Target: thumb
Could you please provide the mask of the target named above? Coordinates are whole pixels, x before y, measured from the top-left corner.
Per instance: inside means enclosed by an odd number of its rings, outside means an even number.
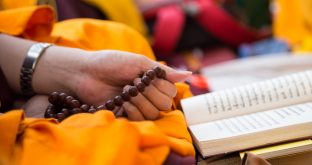
[[[144,63],[146,64],[144,68],[141,68],[145,70],[145,71],[152,68],[156,66],[158,66],[163,69],[166,73],[166,79],[171,82],[173,83],[177,82],[181,82],[184,81],[192,75],[192,72],[188,71],[182,71],[176,70],[170,67],[155,61],[150,60],[150,62],[148,63]]]

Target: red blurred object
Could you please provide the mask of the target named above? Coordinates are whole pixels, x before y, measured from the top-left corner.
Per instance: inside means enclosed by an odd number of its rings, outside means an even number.
[[[195,95],[199,95],[201,94],[208,93],[209,91],[209,86],[207,81],[206,78],[198,74],[193,74],[187,81],[187,82],[190,86],[190,88],[191,92]]]
[[[200,75],[193,75],[190,80],[190,83],[194,86],[201,89],[205,90],[209,90],[209,86],[207,81],[206,81],[205,77],[204,77]]]
[[[179,1],[161,0],[150,1],[155,7],[150,6],[142,11],[146,19],[155,19],[155,22],[153,30],[154,42],[153,46],[155,50],[165,53],[171,52],[175,50],[183,32],[186,20],[186,16],[188,16],[195,20],[204,29],[214,37],[226,44],[235,47],[243,43],[248,43],[267,37],[267,34],[249,27],[230,15],[227,11],[220,7],[218,3],[213,0],[181,0]],[[156,5],[158,1],[160,5]]]

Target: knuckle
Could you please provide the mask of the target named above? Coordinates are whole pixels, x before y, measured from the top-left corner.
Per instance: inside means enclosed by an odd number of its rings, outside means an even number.
[[[155,120],[159,117],[160,113],[158,110],[154,110],[154,112],[152,113],[150,113],[145,117],[150,120]]]
[[[172,99],[167,97],[165,99],[164,97],[160,103],[159,102],[159,107],[158,108],[162,110],[169,110],[171,108],[172,104]]]

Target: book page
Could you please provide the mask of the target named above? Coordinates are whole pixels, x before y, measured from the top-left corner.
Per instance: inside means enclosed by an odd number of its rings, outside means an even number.
[[[195,125],[189,127],[196,138],[200,141],[216,140],[219,139],[232,137],[247,134],[263,131],[271,129],[284,127],[292,125],[300,124],[305,123],[312,122],[312,102],[292,106],[266,111],[245,115],[219,120],[201,124]]]
[[[312,101],[312,71],[307,71],[305,72],[297,73],[257,83],[247,85],[222,91],[214,92],[193,97],[181,100],[181,104],[189,126],[190,125],[231,117],[261,111],[268,110],[280,107]]]

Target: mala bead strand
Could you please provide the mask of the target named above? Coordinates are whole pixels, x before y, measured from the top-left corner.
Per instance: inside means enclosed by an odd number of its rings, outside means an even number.
[[[128,90],[124,91],[119,95],[115,96],[113,99],[106,101],[105,105],[100,105],[96,107],[91,105],[81,103],[80,101],[76,99],[72,96],[65,94],[67,93],[53,92],[51,93],[48,99],[50,103],[47,108],[44,117],[47,118],[54,118],[61,121],[70,116],[75,114],[82,113],[94,113],[97,111],[106,109],[113,111],[117,107],[121,107],[124,102],[131,100],[131,97],[136,97],[140,92],[144,92],[145,88],[156,78],[162,79],[166,79],[166,72],[162,69],[157,66],[152,69],[148,70],[144,73],[140,74],[141,80],[134,86],[130,86]],[[124,112],[122,112],[124,117],[128,115]],[[122,116],[119,113],[118,116]]]

